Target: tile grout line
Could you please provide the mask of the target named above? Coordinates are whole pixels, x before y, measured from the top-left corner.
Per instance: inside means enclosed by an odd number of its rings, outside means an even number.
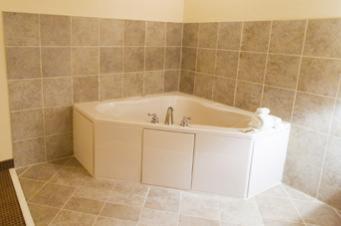
[[[199,43],[200,39],[199,41],[200,31],[200,23],[197,23],[198,29],[197,27],[196,36],[196,40],[195,47],[194,47],[196,52],[195,55],[196,55],[194,71],[193,85],[193,89],[192,94],[195,95],[196,85],[197,81],[198,65],[199,46]]]
[[[237,98],[238,79],[239,75],[240,68],[241,52],[243,41],[243,37],[245,22],[241,22],[240,29],[241,29],[240,34],[240,38],[238,54],[237,67],[236,75],[235,80],[234,89],[234,93],[233,106],[236,106]]]
[[[217,35],[216,39],[215,48],[215,55],[214,70],[214,74],[216,74],[217,66],[218,50],[218,42],[220,33],[220,29],[221,25],[220,23],[216,23],[217,27],[216,35]],[[215,99],[216,85],[217,82],[215,77],[212,78],[213,82],[212,87],[210,100],[214,100]]]

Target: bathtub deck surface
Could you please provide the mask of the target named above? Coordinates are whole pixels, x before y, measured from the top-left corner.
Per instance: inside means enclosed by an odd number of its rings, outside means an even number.
[[[279,185],[255,197],[248,200],[235,199],[222,196],[196,192],[192,192],[153,186],[116,181],[93,179],[73,157],[55,162],[37,165],[17,170],[19,178],[31,211],[33,218],[37,225],[94,225],[155,226],[229,226],[233,225],[254,226],[302,226],[307,225],[334,226],[341,225],[341,218],[339,211],[305,194],[285,185]]]

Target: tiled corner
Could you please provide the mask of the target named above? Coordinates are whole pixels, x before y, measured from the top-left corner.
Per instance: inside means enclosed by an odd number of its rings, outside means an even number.
[[[34,164],[41,162],[43,162],[47,160],[46,158],[44,146],[44,142],[43,138],[34,138],[36,139],[22,141],[14,142],[13,145],[13,154],[15,161],[15,166],[18,167]]]
[[[11,114],[12,136],[13,141],[23,140],[43,136],[43,114],[42,110],[31,110],[27,111],[17,112],[12,112]]]
[[[167,92],[178,91],[179,89],[180,76],[180,72],[178,71],[168,70],[164,72],[164,91]]]
[[[188,94],[192,94],[194,89],[194,81],[195,73],[193,72],[185,71],[181,71],[180,82],[180,91]]]

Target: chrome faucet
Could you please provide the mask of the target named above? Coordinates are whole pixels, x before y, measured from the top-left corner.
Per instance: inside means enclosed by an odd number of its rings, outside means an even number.
[[[173,120],[173,113],[174,109],[172,107],[168,107],[165,119],[165,124],[168,125],[173,125],[174,121]]]

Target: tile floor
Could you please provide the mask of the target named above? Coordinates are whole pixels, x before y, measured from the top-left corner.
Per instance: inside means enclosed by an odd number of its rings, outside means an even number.
[[[306,225],[313,226],[341,226],[341,213],[319,201],[285,185],[278,186],[249,200],[243,200],[202,193],[176,190],[138,184],[115,181],[100,180],[92,178],[73,157],[55,162],[37,165],[17,170],[27,200],[36,225],[56,225],[135,226],[258,226],[302,226]]]

